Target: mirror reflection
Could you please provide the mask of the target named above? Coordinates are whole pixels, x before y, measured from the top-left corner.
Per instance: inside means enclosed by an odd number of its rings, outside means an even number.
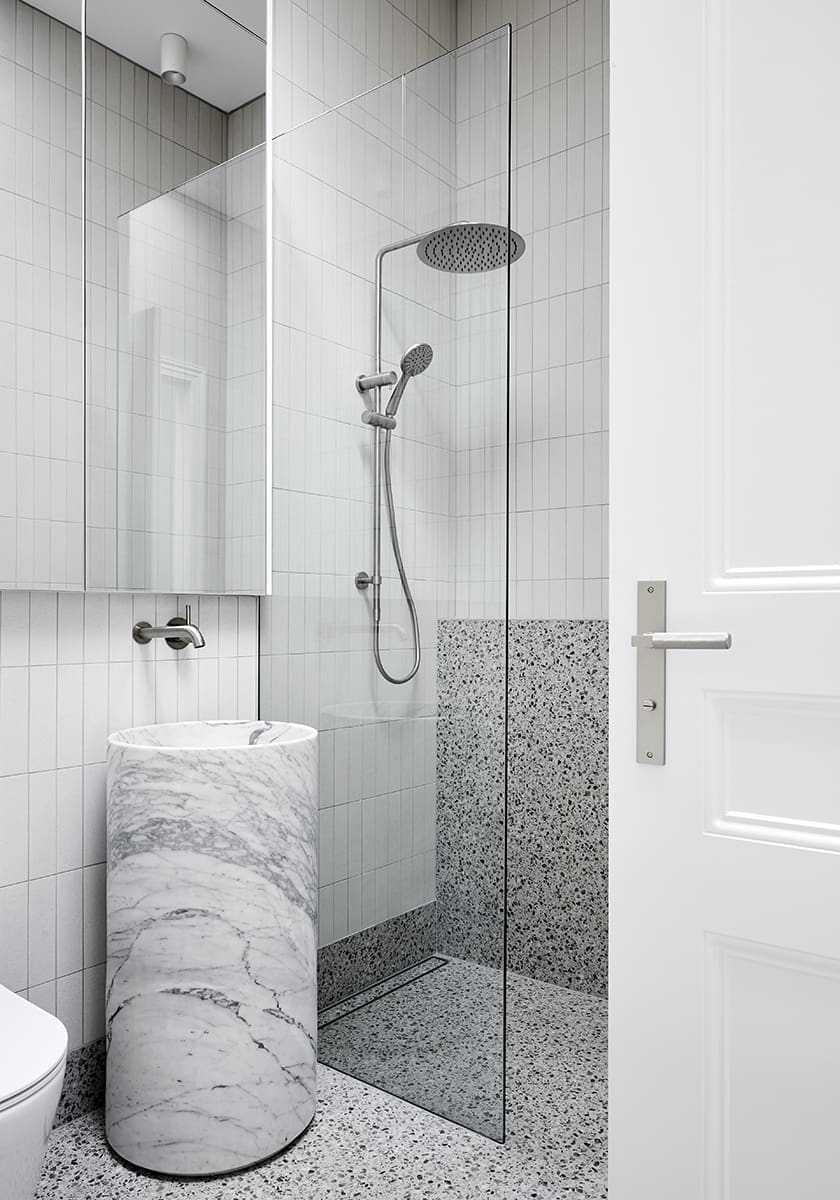
[[[0,77],[3,101],[0,124],[0,589],[81,589],[84,584],[84,434],[82,233],[82,75],[79,0],[63,3],[60,16],[11,0],[0,0]]]
[[[266,525],[267,451],[265,333],[267,315],[265,256],[265,7],[263,2],[209,4],[202,0],[149,0],[141,5],[125,0],[87,0],[86,222],[88,485],[87,508],[87,587],[161,592],[258,593],[266,591]]]

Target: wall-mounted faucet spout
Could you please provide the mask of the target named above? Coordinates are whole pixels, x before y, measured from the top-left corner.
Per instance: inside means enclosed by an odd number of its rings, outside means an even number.
[[[198,626],[192,623],[191,606],[185,605],[185,617],[173,616],[165,626],[152,626],[149,622],[139,621],[133,627],[132,634],[134,641],[140,644],[148,644],[154,639],[163,638],[172,649],[181,650],[190,645],[197,649],[205,646],[205,639]]]

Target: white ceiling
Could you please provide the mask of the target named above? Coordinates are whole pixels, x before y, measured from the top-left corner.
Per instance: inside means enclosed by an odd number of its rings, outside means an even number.
[[[140,0],[87,0],[87,35],[157,74],[160,68],[159,38],[164,33],[171,32],[183,35],[189,44],[186,89],[227,112],[253,99],[265,91],[266,0]],[[76,29],[80,28],[80,0],[38,0],[36,7]]]

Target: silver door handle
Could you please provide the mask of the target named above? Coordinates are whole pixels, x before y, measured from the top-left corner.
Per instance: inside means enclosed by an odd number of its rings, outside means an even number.
[[[722,632],[696,633],[652,632],[634,635],[631,640],[633,646],[656,650],[715,650],[727,650],[731,648],[732,638],[730,633]]]
[[[637,762],[648,765],[663,765],[665,761],[666,667],[666,650],[729,650],[733,642],[729,632],[667,632],[666,604],[667,586],[663,580],[639,581],[637,589],[637,632],[630,641],[637,650],[637,691],[636,695],[637,749]]]

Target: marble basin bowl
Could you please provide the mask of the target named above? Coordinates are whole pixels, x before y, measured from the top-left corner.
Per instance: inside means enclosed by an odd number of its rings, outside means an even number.
[[[304,725],[232,721],[154,725],[113,733],[108,744],[107,852],[106,1133],[112,1149],[134,1166],[165,1174],[202,1177],[241,1169],[277,1153],[302,1133],[314,1115],[316,1096],[317,733]]]

